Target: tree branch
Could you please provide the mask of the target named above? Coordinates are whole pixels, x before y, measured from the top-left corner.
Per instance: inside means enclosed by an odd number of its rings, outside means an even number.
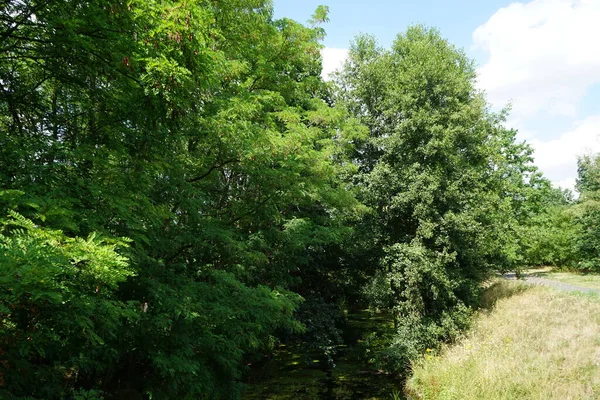
[[[225,166],[225,165],[237,162],[241,162],[240,161],[239,159],[230,159],[219,164],[213,165],[208,171],[201,175],[197,177],[189,179],[186,179],[186,182],[191,183],[192,183],[196,182],[205,178],[213,172],[214,170],[219,169]]]

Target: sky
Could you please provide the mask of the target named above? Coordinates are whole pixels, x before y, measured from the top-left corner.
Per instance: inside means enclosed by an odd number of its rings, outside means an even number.
[[[468,56],[476,61],[478,68],[478,87],[486,92],[488,100],[496,111],[511,103],[511,113],[506,125],[519,130],[518,138],[533,145],[535,162],[545,175],[557,186],[573,189],[577,175],[577,156],[600,151],[600,0],[534,0],[530,1],[468,0],[274,0],[275,16],[291,18],[300,22],[306,22],[320,3],[330,7],[330,22],[323,26],[328,33],[324,41],[323,58],[324,76],[340,66],[346,55],[350,43],[356,34],[365,33],[374,35],[381,46],[389,47],[398,33],[402,32],[410,25],[418,23],[438,28],[443,36],[456,46],[464,49]]]

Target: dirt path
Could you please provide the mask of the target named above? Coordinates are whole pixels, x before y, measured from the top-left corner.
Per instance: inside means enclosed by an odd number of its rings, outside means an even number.
[[[535,285],[542,285],[551,287],[561,291],[577,291],[585,293],[591,293],[600,294],[600,290],[596,289],[573,285],[570,284],[535,276],[530,276],[526,275],[521,277],[520,281]],[[507,273],[502,276],[508,280],[517,280],[515,273]]]

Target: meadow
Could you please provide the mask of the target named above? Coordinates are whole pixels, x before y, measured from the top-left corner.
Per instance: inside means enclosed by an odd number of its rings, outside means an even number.
[[[456,344],[443,347],[439,354],[428,352],[414,364],[413,374],[407,383],[406,391],[410,399],[462,400],[469,399],[561,399],[595,399],[600,395],[600,299],[596,296],[565,292],[538,286],[527,286],[523,283],[498,280],[488,287],[486,308],[475,318],[473,327]]]

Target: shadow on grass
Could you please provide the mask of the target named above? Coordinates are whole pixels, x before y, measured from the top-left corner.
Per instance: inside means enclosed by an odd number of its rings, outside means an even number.
[[[490,282],[484,289],[481,299],[480,308],[484,310],[491,311],[497,302],[502,299],[511,297],[530,289],[531,286],[523,282],[502,280],[498,279]]]
[[[530,273],[525,274],[525,276],[537,277],[541,278],[552,279],[551,274],[557,272],[555,271],[545,271],[537,272],[538,271]]]
[[[527,274],[527,276],[531,276],[552,279],[553,275],[560,274],[566,274],[575,276],[580,277],[595,277],[600,276],[600,274],[594,272],[582,270],[558,269],[551,269],[553,270],[541,271],[533,271]]]

